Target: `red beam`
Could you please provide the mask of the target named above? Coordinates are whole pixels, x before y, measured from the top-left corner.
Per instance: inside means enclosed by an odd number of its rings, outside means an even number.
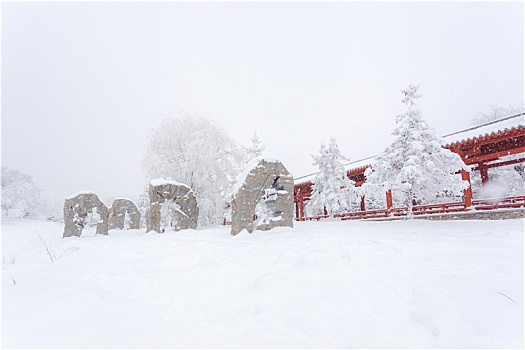
[[[470,165],[476,163],[481,163],[479,162],[494,160],[500,157],[507,156],[519,153],[524,153],[525,151],[525,147],[520,147],[514,149],[497,152],[484,155],[481,155],[464,159],[465,164]]]
[[[521,158],[520,158],[512,160],[495,163],[488,164],[484,164],[483,167],[488,169],[489,168],[500,167],[508,165],[516,164],[520,163],[525,162],[525,157]],[[474,171],[479,171],[481,167],[479,166],[475,167],[470,169]]]

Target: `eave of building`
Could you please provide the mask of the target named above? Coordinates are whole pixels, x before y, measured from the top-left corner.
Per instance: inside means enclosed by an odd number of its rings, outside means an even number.
[[[525,153],[525,124],[524,119],[525,113],[520,113],[464,130],[443,136],[444,142],[454,140],[442,146],[460,155],[467,165],[493,162],[502,157],[521,153]],[[355,186],[359,186],[365,182],[364,172],[368,167],[372,167],[374,156],[350,163],[345,166],[347,170],[347,176],[355,182]],[[296,179],[301,181],[295,183],[295,188],[302,190],[294,192],[298,193],[310,192],[309,190],[317,173],[313,173]],[[492,167],[518,163],[525,161],[524,157],[517,159],[489,165],[487,167]]]

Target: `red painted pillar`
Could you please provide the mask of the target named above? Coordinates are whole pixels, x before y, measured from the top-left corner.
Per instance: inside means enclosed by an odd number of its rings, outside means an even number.
[[[485,167],[483,163],[479,163],[479,169],[481,177],[482,183],[483,186],[487,184],[489,180],[488,173],[488,168]]]
[[[470,177],[470,173],[462,168],[461,172],[462,180],[467,181],[468,181],[469,185],[469,187],[468,188],[464,190],[464,194],[465,208],[468,208],[472,206],[472,191]]]
[[[363,211],[367,210],[366,209],[365,204],[365,197],[364,195],[362,196],[361,197],[360,210]]]
[[[389,214],[393,206],[392,201],[392,194],[391,190],[388,190],[386,193],[386,198],[387,210]]]
[[[302,196],[300,196],[299,199],[299,216],[301,219],[304,218],[304,200]]]

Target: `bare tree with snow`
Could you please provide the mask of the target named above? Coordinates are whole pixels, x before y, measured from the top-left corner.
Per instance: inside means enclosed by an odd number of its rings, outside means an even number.
[[[524,113],[525,109],[522,104],[520,108],[510,105],[506,107],[492,105],[485,111],[476,113],[476,114],[470,117],[470,125],[475,126],[490,122],[506,117],[520,113]]]
[[[150,132],[142,161],[143,171],[148,181],[155,178],[170,178],[186,184],[191,187],[197,199],[199,207],[199,224],[204,225],[212,223],[221,218],[224,206],[225,196],[228,192],[239,171],[240,167],[244,165],[245,156],[238,145],[228,134],[225,129],[206,118],[198,116],[183,116],[176,119],[167,117],[158,128]]]
[[[319,172],[315,179],[310,202],[307,205],[311,211],[321,213],[324,207],[330,216],[331,215],[349,210],[352,200],[356,198],[354,183],[347,176],[343,165],[343,161],[348,161],[348,159],[342,155],[337,144],[336,139],[331,137],[327,146],[322,142],[318,155],[312,155],[314,161],[313,165],[318,165]]]
[[[373,169],[365,170],[366,182],[363,186],[364,193],[379,190],[383,193],[389,190],[396,191],[403,194],[405,204],[408,208],[407,218],[412,218],[412,207],[414,199],[434,198],[445,192],[449,194],[461,194],[461,191],[468,187],[468,182],[464,181],[455,173],[461,169],[469,169],[458,155],[442,147],[442,141],[423,119],[416,102],[419,97],[418,90],[419,86],[410,85],[406,90],[401,90],[405,98],[401,101],[408,106],[407,112],[396,117],[397,128],[393,132],[395,139],[391,145],[375,158]]]

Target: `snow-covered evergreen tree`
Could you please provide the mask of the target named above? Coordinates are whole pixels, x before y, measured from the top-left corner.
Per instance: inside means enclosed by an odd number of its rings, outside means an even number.
[[[264,151],[265,147],[258,138],[257,131],[254,131],[254,133],[251,140],[251,144],[249,147],[245,147],[244,149],[248,157],[248,161],[256,157],[257,157],[261,156],[263,151]]]
[[[392,132],[396,139],[374,160],[373,169],[365,170],[366,183],[362,185],[364,193],[379,190],[383,193],[389,190],[403,194],[404,205],[408,207],[407,217],[412,217],[412,201],[416,199],[423,201],[435,198],[445,192],[454,195],[459,194],[468,186],[467,182],[462,180],[460,176],[453,174],[459,170],[468,168],[458,155],[442,147],[442,141],[422,118],[421,112],[416,103],[416,99],[420,97],[418,90],[419,86],[410,85],[407,89],[402,91],[404,95],[403,103],[407,104],[408,108],[407,112],[396,117],[397,128]]]
[[[329,215],[335,214],[348,211],[351,206],[351,202],[356,199],[354,183],[347,176],[343,165],[343,161],[348,161],[348,159],[342,155],[336,142],[336,138],[331,137],[327,146],[322,142],[318,155],[312,155],[314,161],[313,165],[318,166],[319,172],[314,181],[311,198],[307,205],[308,209],[319,214],[326,208]]]
[[[236,142],[230,137],[225,129],[203,117],[197,116],[183,116],[176,119],[166,118],[157,129],[153,130],[149,135],[142,162],[143,170],[148,181],[157,178],[171,178],[179,182],[187,184],[194,191],[199,207],[199,224],[204,225],[219,222],[222,218],[225,199],[231,185],[245,161],[245,156]]]

